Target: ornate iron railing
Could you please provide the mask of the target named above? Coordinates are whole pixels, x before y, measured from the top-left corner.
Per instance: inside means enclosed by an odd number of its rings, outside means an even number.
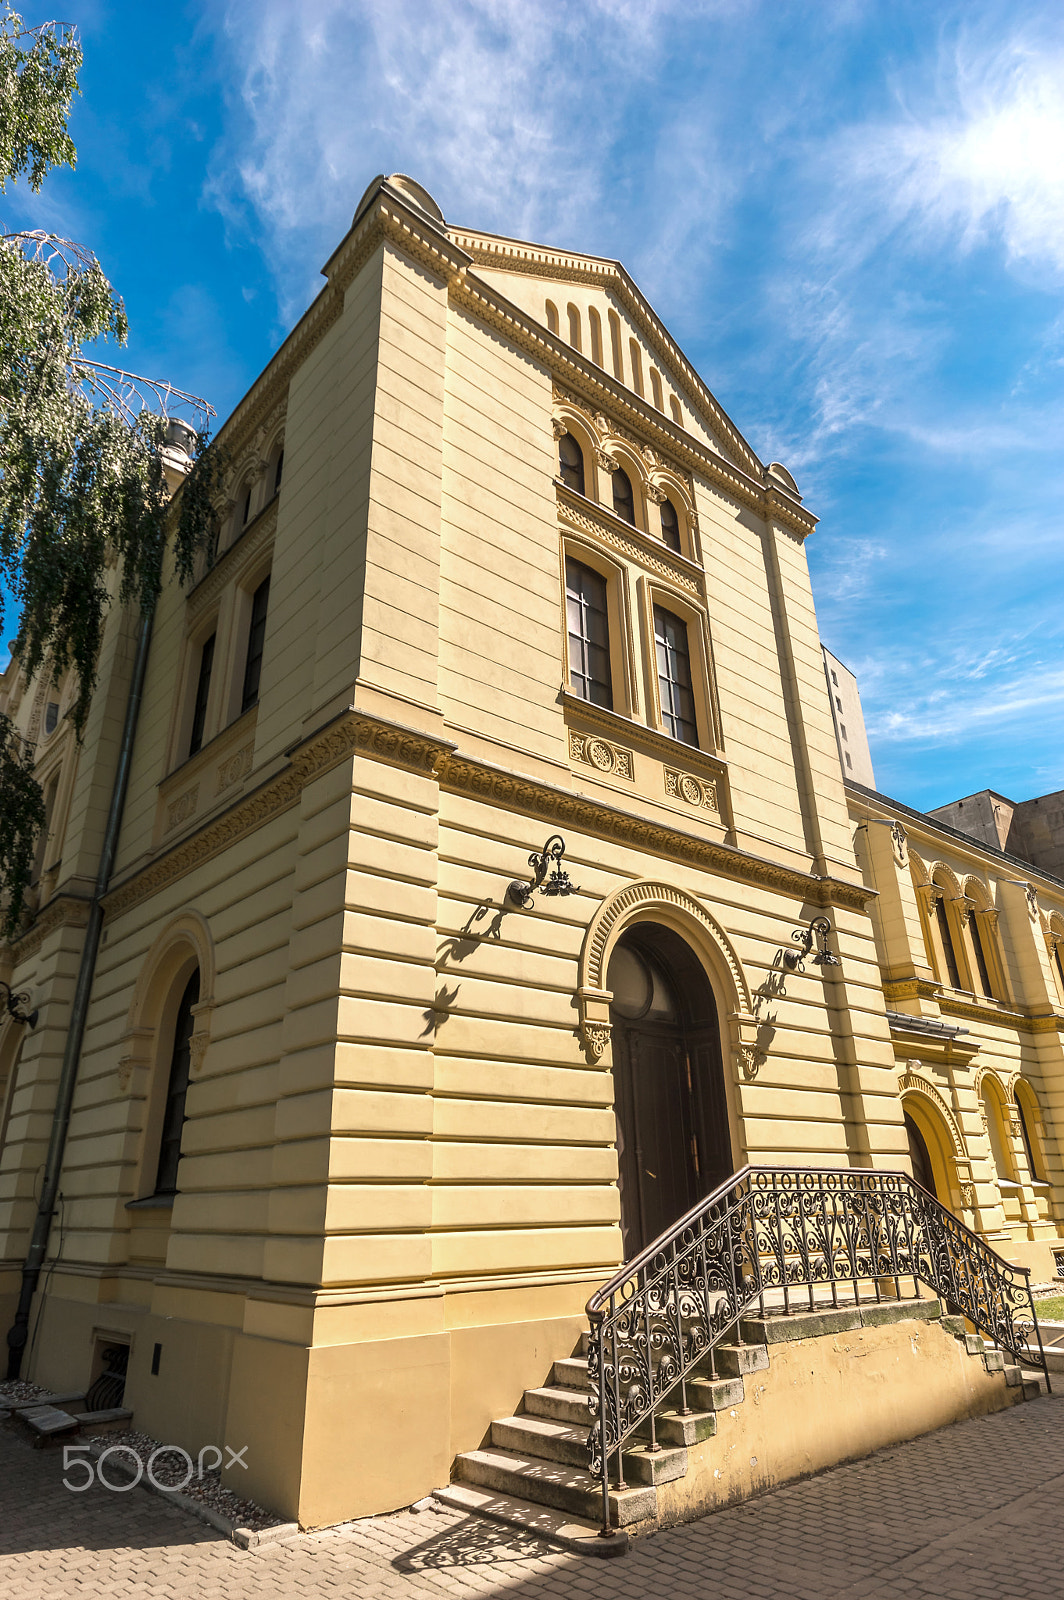
[[[796,1296],[803,1302],[840,1305],[839,1287],[851,1287],[855,1302],[902,1298],[902,1280],[925,1285],[1016,1358],[1049,1375],[1026,1269],[1010,1265],[906,1173],[851,1169],[799,1169],[746,1167],[720,1186],[616,1274],[587,1303],[592,1426],[588,1441],[592,1473],[601,1479],[605,1531],[609,1530],[609,1462],[616,1456],[618,1487],[623,1488],[622,1445],[646,1424],[655,1450],[654,1413],[677,1388],[680,1413],[687,1412],[686,1378],[708,1358],[713,1373],[712,1350],[732,1332],[742,1344],[741,1319],[756,1309],[792,1310]]]

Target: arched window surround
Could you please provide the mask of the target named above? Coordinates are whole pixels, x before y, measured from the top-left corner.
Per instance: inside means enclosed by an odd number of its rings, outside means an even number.
[[[155,939],[138,976],[119,1053],[118,1077],[120,1091],[139,1104],[140,1145],[133,1183],[135,1200],[154,1200],[162,1124],[168,1088],[175,1027],[182,997],[193,973],[199,971],[199,999],[192,1009],[195,1022],[192,1036],[189,1099],[193,1098],[196,1081],[203,1069],[210,1036],[216,973],[214,945],[208,922],[197,910],[188,909],[175,916]]]
[[[986,1069],[978,1077],[976,1086],[981,1112],[986,1125],[991,1173],[1003,1193],[1015,1191],[1018,1186],[1019,1176],[1011,1143],[1011,1116],[1009,1112],[1009,1098],[1006,1090],[995,1072]]]
[[[1014,1086],[1014,1099],[1021,1127],[1021,1138],[1032,1184],[1039,1187],[1049,1183],[1044,1142],[1044,1124],[1039,1099],[1032,1085],[1020,1076]]]

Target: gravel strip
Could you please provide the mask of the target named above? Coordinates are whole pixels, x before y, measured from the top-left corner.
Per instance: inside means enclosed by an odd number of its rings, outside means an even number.
[[[224,1486],[218,1469],[206,1470],[201,1478],[193,1458],[193,1476],[185,1483],[189,1471],[187,1458],[172,1447],[155,1458],[151,1473],[159,1486],[173,1489],[213,1511],[236,1527],[258,1532],[280,1525],[284,1519]],[[152,1454],[162,1448],[159,1441],[139,1431],[130,1429],[104,1433],[90,1437],[87,1442],[96,1449],[107,1450],[115,1446],[124,1447],[119,1455],[108,1460],[108,1469],[113,1459],[117,1471],[120,1463],[129,1473],[133,1471],[129,1450],[134,1453],[146,1469]]]
[[[10,1404],[15,1405],[47,1397],[51,1392],[34,1384],[19,1380],[13,1380],[0,1383],[0,1405]]]

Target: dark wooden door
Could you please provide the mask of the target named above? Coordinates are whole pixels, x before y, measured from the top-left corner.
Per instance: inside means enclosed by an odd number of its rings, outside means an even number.
[[[716,1030],[701,1030],[688,1036],[682,1028],[660,1023],[643,1024],[620,1021],[614,1025],[613,1053],[617,1100],[619,1177],[625,1259],[629,1259],[661,1234],[731,1173],[732,1161]]]

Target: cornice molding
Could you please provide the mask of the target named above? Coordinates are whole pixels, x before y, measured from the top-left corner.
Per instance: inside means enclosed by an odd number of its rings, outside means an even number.
[[[113,889],[104,899],[105,918],[111,921],[296,805],[305,786],[356,752],[437,778],[443,789],[620,842],[812,904],[841,906],[863,912],[875,892],[862,886],[806,874],[719,843],[457,753],[454,743],[363,713],[347,711],[290,753],[290,763],[283,771]]]
[[[348,757],[360,752],[420,772],[432,773],[449,746],[446,741],[434,740],[411,729],[349,710],[291,752],[289,765],[279,774],[111,891],[103,901],[106,920],[112,920],[296,805],[305,786]]]
[[[712,425],[741,462],[757,475],[763,468],[755,453],[683,353],[623,266],[617,261],[554,250],[473,231],[451,229],[451,239],[469,254],[473,264],[565,281],[590,283],[612,292],[664,364],[672,369],[693,408],[707,413]]]
[[[609,410],[622,419],[638,440],[650,444],[762,518],[772,519],[803,540],[815,527],[818,519],[791,499],[776,485],[763,479],[761,463],[754,461],[747,472],[698,440],[583,356],[476,276],[463,272],[450,279],[451,299],[475,319],[487,325],[545,366],[555,379],[589,402],[595,412]]]
[[[10,944],[12,970],[16,969],[39,951],[45,939],[53,932],[62,927],[84,928],[87,924],[90,904],[88,898],[62,893],[49,902],[39,914],[30,928],[19,940]]]
[[[442,789],[480,799],[560,825],[567,825],[589,834],[632,845],[675,862],[685,863],[810,903],[842,906],[864,912],[876,891],[835,879],[819,878],[746,853],[734,848],[616,808],[606,803],[455,754],[446,755],[437,772]]]

